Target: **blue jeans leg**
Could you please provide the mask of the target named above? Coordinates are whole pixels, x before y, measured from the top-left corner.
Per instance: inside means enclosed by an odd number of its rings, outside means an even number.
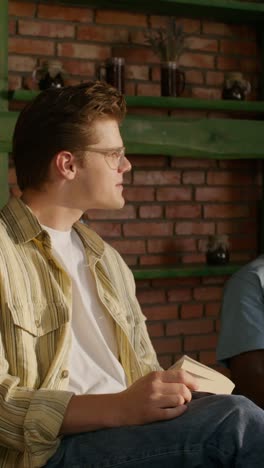
[[[130,426],[84,433],[64,437],[58,450],[48,463],[46,468],[111,468],[115,467],[124,468],[173,468],[209,468],[213,467],[236,468],[264,468],[264,411],[247,399],[241,396],[233,396],[213,395],[194,400],[188,405],[188,409],[184,415],[172,420],[153,423],[141,426]]]

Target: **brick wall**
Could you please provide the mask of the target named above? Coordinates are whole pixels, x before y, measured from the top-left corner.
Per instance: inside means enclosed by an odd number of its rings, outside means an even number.
[[[230,238],[231,261],[244,263],[255,256],[258,251],[259,204],[261,187],[260,163],[256,161],[217,161],[137,155],[130,158],[134,169],[126,178],[126,206],[122,211],[109,213],[95,211],[87,214],[87,219],[92,227],[121,252],[130,266],[174,265],[204,262],[204,252],[208,235],[216,233],[228,234]],[[126,95],[160,95],[159,60],[144,43],[144,33],[148,18],[142,14],[101,10],[41,3],[33,1],[9,1],[10,20],[9,63],[9,85],[11,89],[19,88],[23,85],[32,88],[32,70],[45,59],[58,57],[69,75],[68,84],[95,78],[97,66],[111,55],[126,57]],[[138,281],[138,298],[148,319],[149,331],[162,364],[166,367],[177,357],[184,352],[210,365],[215,365],[215,349],[219,324],[219,308],[225,277],[209,277],[168,280]],[[259,54],[255,31],[244,25],[231,26],[226,24],[181,18],[185,31],[192,35],[191,48],[181,57],[180,64],[186,75],[187,84],[184,96],[207,98],[220,98],[225,71],[242,71],[253,87],[250,99],[258,98]],[[18,194],[14,170],[10,167],[10,187],[12,192]],[[154,27],[164,25],[165,17],[151,16],[150,21]],[[178,112],[172,114],[204,117],[204,113]],[[11,108],[21,108],[23,103],[13,103]],[[220,115],[216,113],[206,113],[208,117]]]

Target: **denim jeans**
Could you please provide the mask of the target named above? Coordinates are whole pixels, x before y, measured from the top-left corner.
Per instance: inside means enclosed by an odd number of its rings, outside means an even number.
[[[172,420],[152,423],[140,426],[128,426],[84,433],[64,437],[58,450],[47,464],[45,468],[108,468],[112,467],[127,468],[173,468],[208,468],[213,467],[236,468],[264,468],[264,411],[244,397],[240,396],[207,395],[202,398],[195,399],[189,404],[186,412],[181,416]]]

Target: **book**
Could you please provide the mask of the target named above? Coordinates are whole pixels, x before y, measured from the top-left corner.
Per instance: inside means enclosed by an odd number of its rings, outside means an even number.
[[[227,377],[221,373],[193,359],[186,355],[183,355],[180,359],[175,362],[169,369],[183,369],[191,374],[195,376],[198,381],[199,386],[198,391],[201,392],[207,392],[217,394],[231,394],[235,386],[235,384]]]

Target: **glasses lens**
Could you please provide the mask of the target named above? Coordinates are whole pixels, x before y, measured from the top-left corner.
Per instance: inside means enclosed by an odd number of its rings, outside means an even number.
[[[122,148],[117,150],[109,152],[106,156],[105,154],[106,163],[107,162],[110,168],[115,170],[119,167],[124,156],[124,149]]]

